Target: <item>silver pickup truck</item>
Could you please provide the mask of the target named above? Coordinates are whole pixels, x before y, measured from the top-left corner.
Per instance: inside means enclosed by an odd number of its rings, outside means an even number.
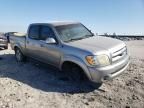
[[[129,61],[129,57],[125,43],[119,40],[106,37],[94,36],[92,32],[83,25],[81,23],[75,22],[54,22],[52,23],[39,23],[31,24],[29,27],[26,35],[16,34],[14,36],[10,36],[10,41],[12,49],[15,50],[15,55],[18,62],[22,62],[27,58],[25,57],[30,57],[40,61],[54,66],[60,70],[61,70],[67,74],[74,80],[81,80],[87,78],[91,81],[95,83],[99,83],[103,82],[107,80],[110,80],[118,76],[128,67]]]

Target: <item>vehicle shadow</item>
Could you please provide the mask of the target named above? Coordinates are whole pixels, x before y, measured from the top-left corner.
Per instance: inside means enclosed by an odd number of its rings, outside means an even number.
[[[9,78],[17,81],[27,85],[33,88],[35,88],[43,91],[50,92],[69,93],[73,94],[76,93],[84,93],[91,92],[97,89],[98,91],[100,86],[100,84],[96,84],[95,87],[91,86],[90,82],[81,82],[83,83],[75,82],[68,81],[67,78],[64,74],[60,72],[56,69],[50,66],[39,62],[34,60],[30,59],[25,63],[17,63],[13,54],[6,54],[4,55],[0,55],[0,56],[2,59],[0,61],[0,77]]]

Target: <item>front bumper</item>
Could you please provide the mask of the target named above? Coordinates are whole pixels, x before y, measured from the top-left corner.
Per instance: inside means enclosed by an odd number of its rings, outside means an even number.
[[[94,82],[105,82],[106,80],[110,80],[118,76],[126,70],[129,64],[129,60],[130,61],[128,54],[125,58],[118,62],[114,64],[104,67],[96,68],[92,67],[88,67],[89,72],[91,76],[91,79],[90,80]]]

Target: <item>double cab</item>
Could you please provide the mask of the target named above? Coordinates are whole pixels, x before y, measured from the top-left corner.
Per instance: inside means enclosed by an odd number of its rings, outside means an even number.
[[[30,25],[26,34],[15,33],[13,36],[10,36],[10,41],[12,49],[15,50],[15,56],[18,62],[24,61],[27,57],[33,58],[40,61],[54,66],[60,70],[61,70],[70,76],[74,81],[79,80],[83,80],[81,79],[86,78],[95,83],[100,83],[105,81],[110,80],[118,76],[124,72],[127,68],[129,64],[129,55],[128,53],[126,44],[122,41],[108,37],[96,36],[87,28],[82,24],[78,22],[53,22],[51,23],[40,23],[30,24]]]

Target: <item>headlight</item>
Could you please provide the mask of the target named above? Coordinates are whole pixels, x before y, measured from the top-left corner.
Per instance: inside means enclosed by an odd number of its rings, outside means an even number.
[[[106,55],[98,55],[96,56],[88,56],[87,55],[86,60],[90,65],[95,66],[105,66],[110,64],[110,61],[108,56]]]

